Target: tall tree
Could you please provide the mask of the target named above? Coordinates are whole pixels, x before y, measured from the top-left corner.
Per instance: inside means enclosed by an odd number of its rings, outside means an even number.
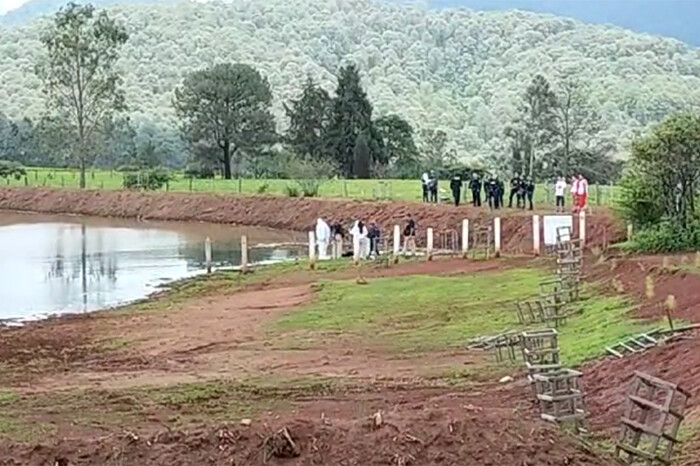
[[[290,147],[297,155],[308,156],[317,161],[322,159],[326,153],[325,148],[325,139],[328,126],[330,121],[332,100],[327,92],[315,83],[312,78],[308,77],[301,94],[299,98],[291,101],[289,105],[285,104],[285,111],[290,122],[285,138]]]
[[[358,135],[354,148],[353,159],[353,173],[356,178],[361,179],[369,179],[371,174],[371,159],[370,150],[366,134],[363,132]]]
[[[174,106],[177,114],[182,121],[184,133],[189,140],[195,142],[204,141],[219,147],[224,179],[231,179],[232,159],[239,160],[246,149],[268,143],[274,139],[274,119],[270,111],[272,95],[267,79],[262,77],[259,72],[249,65],[225,63],[190,73],[184,79],[182,84],[175,92]]]
[[[360,134],[364,132],[366,137],[372,139],[367,141],[370,152],[370,158],[374,159],[377,149],[377,141],[373,138],[376,134],[372,124],[372,106],[368,99],[366,94],[361,85],[359,73],[355,65],[350,65],[340,68],[336,93],[333,102],[327,140],[328,148],[333,156],[344,175],[349,176],[353,175],[354,157],[354,148]]]
[[[640,225],[658,223],[665,218],[671,221],[679,234],[698,216],[697,201],[700,192],[700,116],[689,114],[681,114],[670,117],[655,128],[651,135],[633,143],[631,155],[631,168],[624,181],[625,191],[623,206],[629,219]]]
[[[569,173],[572,163],[572,155],[576,143],[585,138],[589,139],[601,130],[601,119],[588,100],[585,85],[573,79],[569,79],[560,84],[558,92],[555,98],[552,114],[553,122],[551,129],[553,140],[560,149],[560,159],[555,161],[563,173]]]
[[[448,138],[446,133],[441,130],[425,130],[421,132],[421,152],[423,165],[426,170],[440,170],[456,163],[457,157],[455,153],[448,145]]]
[[[420,163],[417,150],[413,136],[414,130],[408,122],[396,114],[391,114],[380,118],[375,121],[375,125],[378,135],[381,139],[387,162],[392,165],[393,173],[397,176],[402,177],[413,177],[419,175]]]
[[[554,120],[553,112],[556,101],[556,97],[545,77],[539,74],[534,77],[524,94],[519,118],[514,126],[519,129],[511,134],[518,135],[517,148],[526,149],[525,155],[529,177],[533,175],[534,167],[538,154],[549,141],[551,137],[551,131]]]
[[[103,11],[98,13],[92,5],[79,5],[71,2],[56,14],[52,24],[40,38],[47,52],[37,65],[36,72],[42,82],[48,98],[49,107],[63,123],[68,134],[71,138],[80,169],[80,187],[84,188],[86,183],[85,176],[86,167],[91,163],[91,147],[93,139],[100,127],[113,113],[125,109],[124,96],[120,87],[122,80],[115,68],[121,48],[129,38],[126,29],[118,24]]]

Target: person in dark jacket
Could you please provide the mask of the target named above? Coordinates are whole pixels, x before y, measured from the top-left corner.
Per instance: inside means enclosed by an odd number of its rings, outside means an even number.
[[[505,189],[504,182],[501,180],[497,178],[497,207],[495,208],[500,208],[504,207],[504,197]]]
[[[499,196],[498,189],[498,181],[496,177],[492,175],[487,181],[484,186],[486,197],[490,209],[498,209]]]
[[[472,193],[472,202],[473,206],[477,207],[481,207],[481,196],[482,182],[480,178],[477,173],[473,173],[472,178],[469,183],[469,187]]]
[[[431,172],[430,177],[429,188],[430,202],[434,203],[438,203],[438,179],[434,172]]]
[[[522,198],[524,182],[520,175],[516,174],[510,181],[510,185],[509,208],[513,208],[513,202],[514,196],[516,199],[516,204],[517,208],[521,208],[521,201],[524,201],[523,196]]]
[[[526,181],[524,186],[526,195],[529,202],[529,210],[533,210],[534,206],[533,205],[533,201],[535,188],[535,184],[532,178],[528,177]],[[525,200],[523,200],[523,208],[525,208]]]
[[[379,228],[375,221],[372,221],[368,228],[368,238],[370,242],[370,256],[378,257],[380,253],[379,250],[379,245],[381,233]]]
[[[452,179],[450,183],[450,187],[454,200],[455,206],[459,206],[461,197],[462,181],[460,175],[455,175]]]

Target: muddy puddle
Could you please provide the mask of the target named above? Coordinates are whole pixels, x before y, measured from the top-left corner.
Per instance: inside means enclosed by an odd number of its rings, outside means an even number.
[[[194,223],[144,222],[70,216],[54,216],[0,212],[0,320],[18,321],[71,312],[86,312],[117,305],[144,297],[157,287],[169,281],[202,272],[205,267],[204,239],[210,237],[212,245],[212,262],[215,267],[238,266],[241,260],[240,241],[242,235],[246,235],[250,246],[249,261],[255,263],[291,259],[304,252],[304,247],[291,244],[303,242],[304,234],[267,229]]]

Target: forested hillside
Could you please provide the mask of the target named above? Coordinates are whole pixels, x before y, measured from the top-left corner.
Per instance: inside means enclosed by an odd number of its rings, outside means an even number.
[[[673,111],[688,109],[700,110],[700,50],[671,39],[656,38],[613,27],[583,24],[572,20],[515,12],[435,11],[425,7],[361,0],[239,0],[232,4],[196,3],[120,6],[110,11],[127,27],[130,36],[118,65],[124,73],[127,102],[138,131],[150,131],[176,139],[177,123],[172,103],[174,90],[186,73],[220,62],[239,62],[253,65],[269,80],[273,93],[273,108],[279,128],[288,125],[282,105],[298,95],[309,75],[332,92],[340,65],[354,61],[361,73],[376,116],[397,113],[408,119],[418,130],[443,129],[460,158],[489,160],[507,149],[503,131],[517,116],[522,94],[537,72],[547,76],[553,84],[574,78],[585,87],[585,94],[602,118],[602,129],[594,139],[613,141],[621,147],[636,134]],[[22,27],[0,27],[0,110],[15,120],[25,117],[37,118],[45,111],[39,82],[33,72],[35,61],[42,52],[38,36],[46,22],[38,21]]]

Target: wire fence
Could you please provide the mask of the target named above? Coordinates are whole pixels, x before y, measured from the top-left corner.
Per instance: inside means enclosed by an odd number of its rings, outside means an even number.
[[[318,197],[376,200],[393,200],[416,201],[422,200],[421,181],[396,179],[390,180],[354,180],[332,179],[321,182]],[[162,189],[163,191],[182,192],[210,192],[249,195],[288,195],[288,188],[296,185],[295,180],[238,178],[227,180],[218,177],[210,179],[194,179],[185,177],[183,173],[175,173],[172,178]],[[79,188],[80,178],[78,170],[64,169],[28,168],[26,176],[18,178],[6,178],[3,183],[8,186],[19,186],[75,189]],[[91,170],[86,173],[86,189],[124,189],[124,173],[112,170]],[[589,205],[614,206],[619,203],[619,189],[613,185],[589,185]],[[537,184],[534,194],[534,203],[540,205],[551,205],[555,202],[554,185]],[[439,186],[439,202],[444,203],[452,202],[448,181],[440,181]],[[471,192],[467,189],[462,189],[462,203],[471,203]],[[508,203],[509,191],[506,186],[505,199]]]

